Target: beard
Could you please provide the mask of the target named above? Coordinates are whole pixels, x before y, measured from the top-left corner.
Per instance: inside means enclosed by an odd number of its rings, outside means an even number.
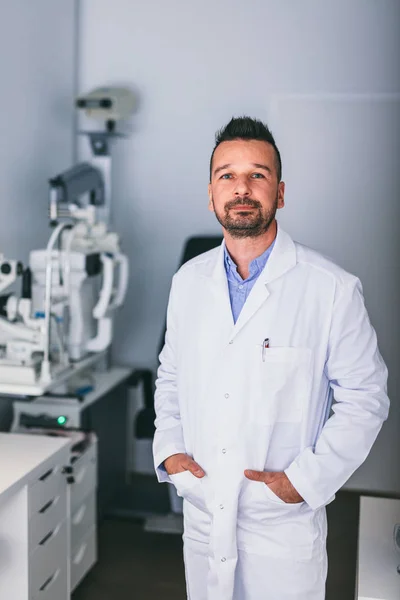
[[[264,234],[269,228],[272,222],[274,221],[278,206],[278,194],[274,203],[269,209],[264,209],[259,201],[254,200],[250,198],[238,198],[226,203],[223,211],[217,212],[213,203],[216,217],[221,226],[234,238],[239,239],[249,237],[254,238]],[[231,210],[237,206],[249,206],[254,210],[248,211],[244,209],[241,211],[235,211],[232,215]]]

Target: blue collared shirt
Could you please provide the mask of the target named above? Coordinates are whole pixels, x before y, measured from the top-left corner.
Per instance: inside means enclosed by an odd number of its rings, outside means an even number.
[[[234,322],[235,324],[246,301],[259,276],[265,267],[274,245],[275,240],[261,256],[257,257],[250,263],[249,270],[249,277],[244,281],[237,271],[237,267],[230,256],[224,245],[224,263],[227,276],[230,300]]]

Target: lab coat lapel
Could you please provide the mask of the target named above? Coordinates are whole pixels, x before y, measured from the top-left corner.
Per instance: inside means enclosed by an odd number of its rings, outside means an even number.
[[[279,277],[296,265],[296,252],[294,243],[288,234],[278,227],[277,235],[274,247],[264,269],[257,280],[244,305],[237,321],[233,328],[232,335],[232,340],[254,315],[269,297],[270,293],[268,284]]]
[[[212,308],[215,326],[223,332],[229,334],[232,329],[234,324],[229,294],[229,290],[224,261],[225,242],[223,242],[220,247],[215,263],[212,268],[211,273],[211,278],[214,304]]]
[[[253,316],[264,303],[270,295],[265,278],[263,277],[265,269],[260,275],[249,295],[241,311],[237,321],[233,328],[232,335],[232,340],[239,332]]]
[[[281,276],[296,265],[296,251],[294,243],[290,236],[278,226],[276,241],[273,249],[265,267],[255,284],[244,305],[236,324],[233,321],[228,285],[224,261],[224,241],[222,244],[210,271],[210,277],[213,287],[215,303],[213,307],[214,323],[222,332],[228,331],[230,339],[234,338],[270,296],[269,283]]]

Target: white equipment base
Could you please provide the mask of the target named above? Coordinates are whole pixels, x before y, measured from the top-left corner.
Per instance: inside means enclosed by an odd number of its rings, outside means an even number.
[[[52,379],[49,383],[45,384],[39,381],[35,381],[34,367],[24,366],[13,366],[15,367],[3,366],[4,374],[0,377],[4,380],[0,383],[0,394],[4,395],[19,396],[41,396],[57,387],[87,368],[100,361],[104,358],[104,353],[94,353],[76,363],[72,364],[60,372],[53,374]],[[3,379],[6,378],[6,370],[12,368],[13,372],[12,381],[8,382]],[[19,379],[20,383],[15,383],[16,375],[19,370]]]

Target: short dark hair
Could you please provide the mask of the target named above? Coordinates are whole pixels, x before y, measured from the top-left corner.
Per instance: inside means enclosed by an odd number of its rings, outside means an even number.
[[[282,165],[280,153],[276,144],[273,136],[267,125],[260,120],[251,118],[246,116],[241,117],[232,118],[230,122],[216,133],[215,140],[215,146],[212,153],[210,161],[210,182],[212,177],[212,166],[215,150],[222,142],[235,140],[239,139],[244,140],[254,140],[267,142],[274,148],[275,154],[275,159],[278,181],[281,181],[282,173]]]

